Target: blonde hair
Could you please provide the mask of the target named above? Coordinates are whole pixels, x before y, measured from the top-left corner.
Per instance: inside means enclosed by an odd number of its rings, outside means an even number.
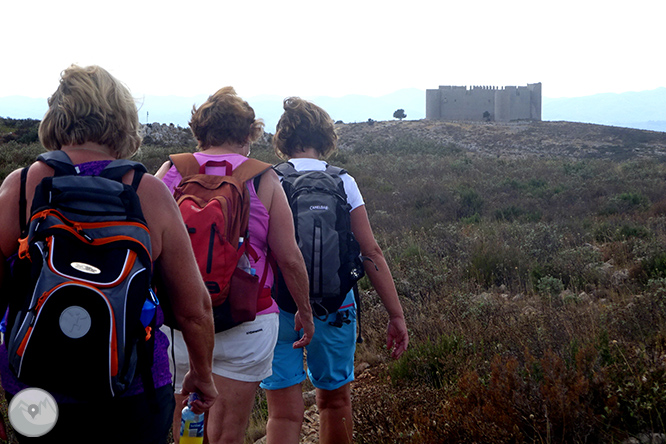
[[[140,128],[136,104],[127,87],[100,66],[81,67],[72,65],[61,73],[60,83],[56,91],[48,100],[49,107],[39,127],[39,138],[46,150],[58,150],[67,145],[80,145],[86,142],[92,142],[107,146],[112,149],[117,158],[127,158],[135,154],[141,144],[142,139],[138,132]]]
[[[277,125],[273,141],[275,152],[280,158],[291,158],[296,152],[301,152],[308,148],[313,148],[319,153],[320,157],[325,159],[336,149],[337,137],[333,120],[326,111],[314,104],[298,97],[289,97],[284,100],[283,105],[284,111]]]
[[[255,119],[255,112],[249,104],[237,95],[233,87],[227,86],[219,90],[208,98],[199,108],[193,107],[191,119],[189,125],[194,136],[199,143],[199,148],[204,149],[214,146],[219,146],[227,142],[242,144],[256,141],[263,132],[264,122],[260,119]]]

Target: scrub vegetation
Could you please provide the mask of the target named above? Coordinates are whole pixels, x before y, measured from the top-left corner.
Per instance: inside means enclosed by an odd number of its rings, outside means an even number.
[[[352,386],[355,421],[355,443],[630,443],[666,434],[666,162],[666,133],[558,122],[508,125],[450,123],[446,138],[433,135],[431,122],[394,121],[340,125],[340,151],[330,162],[347,169],[355,177],[363,193],[374,232],[387,257],[404,308],[411,337],[410,348],[399,361],[391,360],[385,346],[387,316],[366,278],[361,281],[363,343],[357,346],[357,377]],[[13,140],[0,146],[0,178],[34,158],[41,148]],[[186,148],[144,146],[136,158],[155,171],[168,155]],[[249,443],[260,435],[266,407],[259,393]],[[252,148],[252,155],[268,162],[278,162],[269,146],[270,135]]]

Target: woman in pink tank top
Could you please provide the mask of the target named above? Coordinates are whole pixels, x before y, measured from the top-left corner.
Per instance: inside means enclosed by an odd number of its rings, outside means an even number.
[[[256,263],[250,260],[259,277],[268,272],[263,295],[258,302],[259,311],[255,320],[244,323],[215,335],[215,348],[213,354],[213,374],[219,396],[206,417],[206,435],[210,443],[229,442],[242,443],[260,381],[272,373],[273,352],[278,332],[278,308],[269,295],[273,282],[272,270],[265,261],[269,250],[285,276],[285,280],[298,308],[298,326],[303,329],[303,337],[294,343],[294,347],[305,347],[315,332],[309,300],[307,271],[296,242],[290,209],[276,173],[271,169],[261,175],[257,190],[252,180],[247,182],[251,200],[249,226],[250,244],[259,254],[260,259]],[[255,119],[255,111],[228,86],[219,90],[197,109],[193,110],[190,126],[198,144],[199,152],[194,154],[200,165],[211,160],[230,162],[234,169],[247,160],[251,144],[263,133],[263,121]],[[189,362],[184,341],[177,330],[173,332],[173,348],[175,356],[176,393],[177,406],[174,413],[174,435],[178,440],[181,404],[189,393],[179,393],[182,386],[178,376],[187,372]],[[171,162],[166,162],[157,173],[172,192],[182,179]],[[208,174],[215,174],[215,167],[206,169]]]

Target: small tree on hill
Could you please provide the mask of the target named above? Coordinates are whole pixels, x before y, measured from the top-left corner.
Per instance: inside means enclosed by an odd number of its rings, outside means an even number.
[[[407,117],[407,116],[404,111],[404,109],[398,109],[393,113],[393,117],[396,118],[398,118],[400,120]]]

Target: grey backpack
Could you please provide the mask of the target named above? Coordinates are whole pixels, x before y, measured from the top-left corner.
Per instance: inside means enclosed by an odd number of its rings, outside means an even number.
[[[364,275],[363,261],[360,251],[360,247],[351,230],[350,217],[350,208],[340,175],[346,171],[328,164],[325,171],[297,171],[291,163],[285,162],[273,167],[279,175],[293,214],[297,242],[302,253],[307,267],[310,285],[310,301],[315,315],[321,318],[338,310],[348,293]],[[296,307],[280,274],[278,272],[277,298],[278,306],[288,312],[295,313]]]

